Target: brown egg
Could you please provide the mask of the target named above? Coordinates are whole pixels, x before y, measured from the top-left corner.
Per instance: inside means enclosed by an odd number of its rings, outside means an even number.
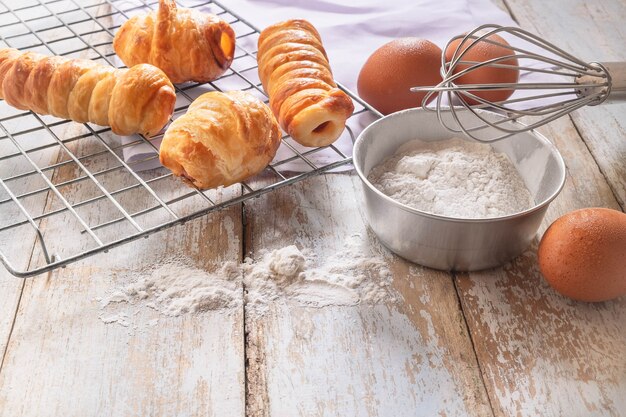
[[[514,54],[513,50],[506,47],[492,44],[481,40],[474,43],[475,39],[469,39],[462,44],[456,56],[458,56],[467,49],[467,53],[460,59],[463,61],[469,61],[473,64],[458,64],[452,74],[456,74],[464,69],[468,68],[476,63],[485,62],[489,60]],[[454,83],[458,85],[469,84],[491,84],[514,83],[518,82],[519,78],[519,69],[514,69],[486,66],[473,70],[455,80]],[[478,91],[472,90],[471,93],[479,97],[492,102],[504,101],[511,96],[514,90],[502,90]],[[450,43],[446,49],[445,54],[446,62],[451,62],[457,48],[461,43],[462,39],[456,39]],[[506,45],[510,45],[501,37],[495,34],[485,38]],[[497,63],[499,64],[512,65],[517,66],[518,62],[517,58],[511,58]],[[478,101],[467,97],[463,97],[468,104],[479,104]]]
[[[604,301],[626,295],[626,214],[619,211],[603,208],[589,208],[571,212],[557,219],[546,231],[539,245],[538,254],[539,265],[542,273],[552,287],[563,295],[577,300],[593,302]]]
[[[388,43],[379,48],[369,57],[360,72],[357,85],[359,96],[383,114],[387,114],[406,109],[420,106],[426,93],[414,93],[410,91],[410,87],[421,86],[433,86],[442,81],[440,71],[442,50],[430,41],[418,38],[401,38]],[[433,100],[434,94],[429,101]]]

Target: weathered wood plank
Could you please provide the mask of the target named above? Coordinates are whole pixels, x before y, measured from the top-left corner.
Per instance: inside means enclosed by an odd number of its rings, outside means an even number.
[[[152,309],[134,309],[127,319],[108,324],[97,301],[134,278],[129,272],[153,265],[160,265],[168,259],[183,256],[199,268],[210,271],[218,269],[223,262],[241,260],[241,206],[235,206],[222,212],[112,251],[109,255],[100,255],[26,283],[0,377],[0,409],[15,416],[98,415],[123,416],[128,415],[243,416],[244,410],[243,307],[165,318]],[[81,232],[82,227],[74,216],[65,211],[43,221],[48,248],[58,256],[65,257],[96,245],[91,236]],[[120,217],[120,211],[105,198],[78,208],[77,212],[91,227]],[[59,188],[64,197],[72,204],[104,194],[90,179]],[[157,203],[141,186],[115,196],[129,214]],[[98,176],[98,181],[110,191],[137,184],[137,179],[121,170]],[[104,243],[137,230],[126,220],[94,232]],[[153,184],[162,199],[166,199],[190,191],[181,184],[167,179]],[[115,158],[106,153],[82,161],[93,173],[120,165]],[[69,145],[75,155],[82,156],[105,150],[97,139],[86,139]],[[52,181],[56,184],[85,174],[74,161],[55,171]],[[206,201],[197,196],[170,206],[179,216],[206,205]],[[141,227],[146,228],[172,218],[163,208],[135,220]],[[217,202],[239,192],[236,187],[211,195]],[[47,200],[46,211],[64,207],[61,199],[55,196]],[[63,138],[86,128],[72,123],[69,130],[56,131]],[[111,146],[119,146],[119,138],[106,133],[102,138]],[[41,264],[41,251],[35,250],[34,259]],[[59,162],[69,160],[68,155],[60,151]],[[106,4],[93,13],[106,15]],[[107,35],[101,32],[88,36],[87,43],[94,36]]]
[[[47,192],[37,193],[27,197],[21,196],[46,187],[38,178],[38,174],[29,175],[18,178],[19,175],[34,172],[32,165],[21,155],[12,141],[6,135],[4,128],[13,135],[19,146],[27,150],[50,144],[53,140],[48,133],[43,130],[36,131],[26,134],[20,133],[40,125],[33,116],[9,107],[4,101],[0,101],[0,114],[6,117],[24,115],[3,122],[0,131],[0,157],[6,158],[0,161],[0,176],[4,184],[32,216],[40,215],[46,203]],[[9,192],[2,185],[0,188],[0,228],[7,228],[0,232],[0,249],[16,271],[25,271],[29,267],[34,245],[40,245],[34,228],[29,224],[13,227],[9,226],[28,220],[17,205],[11,200]],[[24,282],[10,274],[4,266],[0,266],[0,359],[5,350]],[[59,150],[55,147],[49,147],[38,151],[28,152],[29,156],[38,167],[51,165],[57,158]]]
[[[622,326],[626,319],[626,299],[593,305],[571,301],[554,292],[544,281],[537,267],[536,242],[526,253],[502,268],[476,273],[458,275],[456,281],[463,308],[495,413],[500,416],[620,416],[626,414],[626,402],[623,395],[626,390],[626,336]],[[553,123],[542,131],[560,148],[568,168],[568,176],[565,188],[549,209],[539,234],[557,217],[574,209],[591,206],[619,207],[606,181],[568,118]]]
[[[6,136],[5,130],[13,134],[20,146],[27,150],[52,143],[53,139],[45,130],[39,130],[25,134],[21,132],[41,126],[34,116],[13,108],[0,100],[0,114],[3,118],[13,116],[17,117],[3,121],[0,131],[0,156],[7,157],[19,151]],[[35,231],[30,224],[0,232],[0,246],[13,267],[19,271],[27,270],[30,264],[33,245],[37,244]],[[24,282],[14,277],[0,266],[0,352],[4,352]],[[7,179],[6,184],[16,196],[32,191],[45,186],[35,175],[13,180],[8,179],[16,175],[32,171],[32,167],[23,156],[15,156],[0,161],[0,178]],[[2,35],[11,39],[0,42],[0,47],[9,46],[19,48],[40,43],[34,36],[25,34],[28,28],[21,24],[3,26]],[[16,205],[12,202],[0,204],[0,227],[26,219]],[[29,152],[29,155],[39,167],[48,166],[58,158],[58,148],[51,147],[40,151]],[[28,211],[34,215],[41,213],[46,201],[47,193],[43,192],[26,198],[18,198]],[[67,35],[65,28],[56,28],[38,34],[45,40],[56,39]],[[46,54],[52,54],[45,46],[28,48]],[[0,200],[6,200],[9,196],[4,187],[0,187]],[[18,21],[7,14],[3,14],[4,23]],[[41,22],[28,22],[32,28],[38,28]],[[6,3],[10,8],[20,7],[18,3]],[[27,18],[26,12],[21,12],[20,17]]]
[[[0,156],[7,157],[19,151],[6,136],[6,130],[13,135],[21,147],[28,151],[36,147],[48,145],[54,142],[52,136],[43,129],[27,133],[22,133],[30,129],[40,128],[41,124],[35,116],[11,107],[3,101],[0,101],[0,113],[3,117],[18,116],[4,121],[0,130]],[[53,53],[36,37],[26,32],[30,29],[41,29],[37,36],[45,41],[51,41],[69,36],[69,32],[64,26],[44,31],[44,27],[58,26],[58,21],[51,22],[50,18],[27,22],[26,25],[20,23],[5,12],[0,19],[3,23],[16,22],[17,24],[3,26],[2,36],[11,38],[0,42],[0,47],[24,48],[49,55]],[[35,216],[41,213],[45,205],[48,193],[44,192],[23,198],[19,195],[45,187],[45,183],[35,174],[16,179],[8,179],[13,176],[33,171],[33,168],[23,156],[14,156],[0,161],[0,178],[7,179],[6,184],[16,196],[30,214]],[[0,232],[0,246],[8,260],[17,271],[29,270],[33,245],[39,245],[34,229],[30,225],[26,225]],[[0,352],[4,352],[24,282],[14,277],[0,266]],[[0,204],[0,227],[26,219],[17,206],[13,202]],[[28,153],[38,167],[44,167],[53,163],[58,157],[59,147],[50,147]],[[0,201],[10,197],[3,187],[0,187]],[[22,10],[19,14],[22,19],[29,19],[29,11]],[[6,3],[11,9],[24,5],[16,3]],[[41,13],[42,8],[34,8],[31,13]],[[63,130],[66,125],[62,125],[56,128]],[[82,48],[82,42],[77,41]],[[45,120],[54,119],[49,117]]]
[[[596,305],[577,303],[559,296],[546,285],[537,267],[536,246],[504,268],[486,272],[458,275],[457,285],[494,411],[501,416],[563,415],[610,416],[623,415],[626,411],[623,394],[626,390],[626,360],[621,353],[626,351],[626,338],[621,325],[625,320],[624,299]],[[571,116],[577,128],[566,118],[544,129],[547,136],[554,140],[564,157],[569,171],[566,187],[549,210],[540,232],[559,216],[576,208],[595,206],[619,208],[618,202],[624,203],[623,139],[625,122],[623,105],[582,109]],[[622,51],[614,46],[623,44],[623,28],[624,4],[619,2],[523,2],[507,0],[509,7],[522,26],[544,36],[570,52],[588,60],[623,60]]]
[[[147,307],[132,309],[127,322],[106,324],[100,319],[103,313],[97,300],[136,278],[128,272],[148,266],[161,264],[170,258],[181,257],[191,260],[196,267],[212,271],[227,261],[241,260],[241,206],[234,206],[219,213],[196,220],[151,237],[71,265],[64,269],[27,281],[0,377],[0,409],[15,416],[92,415],[129,416],[141,415],[214,416],[242,416],[244,412],[243,307],[166,317]],[[91,239],[74,228],[73,216],[65,212],[61,217],[45,222],[45,235],[58,255],[65,256]],[[81,215],[91,226],[118,216],[117,209],[101,204],[82,211]],[[92,196],[94,190],[89,180],[62,191],[68,200],[76,202]],[[134,191],[119,196],[120,203],[131,212],[146,204],[146,198]],[[72,146],[75,154],[82,155],[99,150],[100,146],[95,139],[87,139]],[[77,167],[70,165],[58,170],[52,181],[56,183],[76,176]],[[128,176],[118,174],[106,180],[107,188],[115,190],[127,185]],[[96,172],[111,166],[116,158],[109,157],[91,161],[88,168]],[[177,181],[157,188],[164,195],[188,189]],[[117,225],[97,233],[104,240],[123,232],[126,225]],[[239,192],[237,187],[216,192],[213,196],[217,201]],[[178,210],[185,211],[205,202],[192,199]],[[146,222],[161,221],[166,215],[155,211]],[[50,198],[47,210],[57,203]]]
[[[550,2],[536,0],[528,1],[506,0],[514,15],[522,26],[544,37],[575,56],[587,61],[609,62],[626,60],[626,53],[623,47],[626,41],[626,29],[623,24],[626,19],[626,2],[617,0],[605,0],[592,2],[559,0]],[[626,147],[624,139],[626,135],[626,103],[608,104],[580,109],[572,114],[572,118],[600,168],[606,177],[622,208],[626,207]]]
[[[0,361],[5,350],[24,282],[10,274],[4,267],[0,265]],[[23,270],[27,269],[36,239],[36,235],[33,228],[29,224],[0,232],[0,247],[3,253],[17,270]],[[0,162],[0,178],[6,179],[33,169],[22,157],[13,157]],[[9,200],[0,204],[0,227],[7,226],[26,219],[22,214],[18,206]],[[45,204],[46,192],[34,197],[19,200],[29,212],[40,213]],[[51,149],[34,156],[37,163],[48,164],[56,158],[57,150]],[[14,195],[20,195],[33,189],[14,181],[8,180],[4,184],[10,188]],[[2,138],[0,142],[0,151],[3,156],[12,155],[17,151],[8,138]],[[4,188],[0,186],[0,200],[4,201],[9,199],[9,195]],[[33,134],[29,139],[37,141],[37,135]],[[15,238],[19,235],[20,239]]]
[[[340,250],[348,237],[358,235],[363,252],[384,255],[393,274],[393,285],[404,300],[399,304],[312,308],[289,303],[276,302],[267,314],[259,317],[248,313],[246,317],[248,376],[248,416],[308,416],[461,415],[484,416],[491,413],[450,275],[412,265],[394,256],[380,245],[365,225],[360,182],[356,176],[336,174],[310,179],[287,189],[282,189],[246,204],[246,252],[255,256],[263,249],[274,249],[294,244],[301,248],[314,248],[321,259]]]
[[[264,318],[247,317],[249,415],[407,415],[432,415],[441,410],[449,414],[490,415],[488,403],[449,276],[413,266],[388,255],[366,231],[360,209],[360,188],[355,178],[328,176],[262,198],[247,205],[249,221],[247,252],[293,244],[321,248],[321,255],[337,250],[346,236],[359,232],[365,249],[386,255],[394,275],[394,285],[405,299],[402,306],[310,308],[276,304]],[[126,327],[102,325],[97,304],[92,301],[123,281],[123,273],[111,276],[109,268],[122,272],[184,253],[206,269],[239,256],[240,216],[235,208],[91,260],[81,262],[47,278],[28,281],[6,362],[8,371],[0,373],[0,410],[18,410],[11,415],[109,414],[243,415],[243,378],[242,312],[161,319],[158,326],[131,334]],[[503,269],[456,277],[456,281],[496,415],[622,415],[626,409],[621,393],[626,391],[625,338],[623,301],[592,306],[569,302],[554,294],[541,280],[531,251]],[[567,187],[552,207],[541,230],[561,213],[590,204],[618,208],[610,189],[571,124],[563,120],[547,130],[564,154],[570,173]],[[625,125],[622,106],[581,110],[573,118],[620,202],[625,202],[622,139]],[[509,2],[524,27],[573,39],[571,45],[549,38],[576,53],[579,43],[595,54],[594,41],[609,53],[607,59],[624,59],[607,42],[600,29],[573,31],[569,19],[555,19],[572,6],[562,1],[545,4]],[[617,1],[576,7],[579,22],[589,10],[595,22],[604,22],[623,39],[623,5]],[[115,211],[110,208],[86,216],[94,224],[110,219]],[[149,310],[135,320],[144,324],[160,317]],[[121,198],[127,208],[134,208],[135,196]],[[80,233],[75,240],[76,248],[90,240]],[[71,190],[70,196],[87,195],[95,190]],[[14,312],[17,291],[8,296]],[[102,232],[115,234],[128,224]],[[145,222],[161,220],[159,212]],[[111,186],[121,186],[122,180],[112,179]],[[32,400],[23,404],[24,393]]]

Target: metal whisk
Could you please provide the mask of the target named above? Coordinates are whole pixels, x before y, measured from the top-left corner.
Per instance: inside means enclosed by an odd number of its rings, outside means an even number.
[[[449,41],[442,55],[442,82],[436,86],[426,87],[413,87],[411,91],[428,92],[421,103],[424,109],[437,112],[439,121],[450,131],[461,133],[482,142],[491,142],[509,137],[519,132],[530,130],[543,125],[584,106],[596,105],[610,101],[626,101],[626,62],[602,63],[594,62],[586,63],[548,42],[529,32],[519,28],[487,24],[473,30],[464,36],[458,36]],[[519,83],[457,84],[458,78],[484,67],[500,68],[504,70],[519,69]],[[464,60],[464,58],[480,41],[500,46],[512,51],[508,55],[481,62]],[[506,100],[493,102],[480,97],[482,91],[514,90],[514,94]],[[450,61],[446,62],[445,52],[453,41],[462,39]],[[496,33],[509,40],[510,45],[488,38]],[[427,107],[432,95],[437,95],[436,107]],[[493,112],[499,113],[504,116],[494,120]],[[524,116],[524,124],[514,122]],[[442,97],[447,97],[448,104],[444,105]]]

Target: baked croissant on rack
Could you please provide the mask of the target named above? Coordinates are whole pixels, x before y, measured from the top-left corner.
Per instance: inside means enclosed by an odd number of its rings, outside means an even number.
[[[156,66],[164,71],[173,83],[179,83],[190,81],[205,82],[214,80],[224,73],[232,63],[235,46],[235,33],[228,23],[214,15],[200,12],[194,9],[178,8],[173,0],[159,0],[159,10],[143,15],[134,16],[123,24],[115,35],[113,46],[117,54],[128,67],[141,63],[148,63]]]
[[[42,114],[48,114],[82,123],[89,122],[104,126],[110,126],[113,132],[119,135],[128,135],[139,133],[150,136],[157,133],[166,125],[173,111],[176,98],[173,85],[162,71],[152,65],[138,65],[128,69],[119,69],[99,64],[90,60],[72,59],[56,56],[47,56],[32,52],[24,52],[9,48],[0,49],[0,96],[10,105],[22,110],[30,110]]]
[[[260,100],[248,93],[241,91],[206,93],[197,98],[190,106],[186,114],[175,120],[166,131],[160,147],[160,162],[176,175],[181,176],[197,187],[204,189],[226,186],[239,182],[260,172],[269,164],[274,157],[281,140],[280,129],[270,109]]]
[[[282,128],[300,144],[313,147],[329,145],[339,137],[344,129],[347,118],[353,113],[354,106],[350,97],[337,86],[333,79],[326,53],[322,45],[320,36],[316,29],[306,20],[290,20],[272,25],[263,30],[258,41],[258,69],[261,82],[270,99],[270,107],[278,119]]]

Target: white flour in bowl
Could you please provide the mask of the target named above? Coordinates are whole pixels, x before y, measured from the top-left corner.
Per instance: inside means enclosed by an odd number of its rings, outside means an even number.
[[[486,218],[510,215],[527,209],[533,206],[534,202],[520,175],[513,164],[505,154],[496,152],[490,145],[456,138],[434,142],[411,141],[400,147],[395,154],[371,170],[368,179],[375,187],[398,202],[429,213],[460,218]]]

